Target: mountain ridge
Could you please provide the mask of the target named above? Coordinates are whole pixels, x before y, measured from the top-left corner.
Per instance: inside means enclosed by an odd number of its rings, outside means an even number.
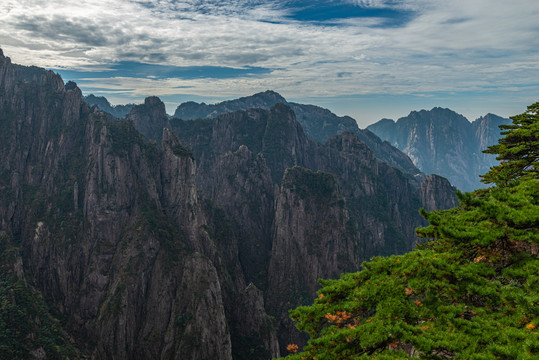
[[[251,108],[260,108],[268,110],[278,103],[287,104],[295,113],[297,119],[304,129],[308,137],[322,144],[332,136],[347,131],[354,133],[373,150],[378,158],[410,174],[420,176],[420,171],[404,153],[378,138],[374,133],[366,129],[359,129],[355,120],[348,116],[339,117],[327,109],[314,105],[306,105],[286,101],[281,95],[271,90],[215,104],[198,103],[191,101],[180,104],[177,108],[174,117],[186,120],[191,120],[204,118],[209,119],[225,113],[240,110],[247,110]],[[122,118],[127,116],[135,106],[130,105],[111,107],[104,97],[97,97],[90,95],[86,98],[90,105],[96,105],[103,111],[107,112],[116,117]],[[122,113],[118,116],[117,109],[121,109]]]
[[[471,122],[463,116],[447,108],[436,107],[430,110],[411,111],[408,116],[399,118],[396,122],[390,119],[383,119],[367,128],[408,155],[419,169],[427,174],[437,173],[445,177],[460,190],[469,191],[485,186],[480,181],[479,175],[483,174],[492,166],[497,164],[494,156],[481,153],[489,146],[495,144],[500,136],[499,125],[507,124],[511,121],[493,114],[488,114]]]
[[[128,115],[131,110],[136,104],[117,105],[113,106],[105,97],[101,96],[96,96],[92,94],[84,96],[84,100],[91,106],[98,106],[99,109],[108,113],[112,115],[117,118],[123,118]]]

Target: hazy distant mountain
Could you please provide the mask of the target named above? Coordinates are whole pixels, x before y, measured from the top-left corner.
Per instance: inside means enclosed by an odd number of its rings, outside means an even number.
[[[289,102],[278,93],[269,90],[254,95],[210,105],[204,103],[188,102],[180,104],[175,112],[174,117],[185,120],[212,118],[229,112],[253,108],[270,109],[277,103],[287,104],[294,112],[297,120],[301,125],[308,137],[320,143],[324,143],[331,137],[348,131],[357,135],[375,154],[377,158],[409,174],[416,175],[420,172],[406,155],[388,143],[383,141],[370,131],[365,129],[359,129],[355,120],[348,116],[339,117],[327,109],[316,106]]]
[[[240,110],[246,110],[251,108],[270,109],[277,103],[287,104],[292,109],[296,115],[296,119],[300,122],[306,133],[310,138],[322,143],[334,135],[347,131],[355,133],[359,130],[356,121],[352,118],[347,116],[341,117],[337,116],[327,109],[312,105],[307,105],[289,102],[279,94],[270,90],[253,95],[210,105],[204,103],[188,102],[180,104],[175,112],[174,117],[186,120],[190,120],[204,118],[213,118],[219,115],[230,112]]]
[[[180,104],[177,108],[173,116],[184,120],[189,120],[205,118],[214,118],[219,115],[230,112],[240,110],[245,110],[251,108],[269,109],[278,103],[288,103],[280,94],[270,90],[255,94],[251,96],[243,97],[236,99],[222,102],[215,104],[196,103],[191,101]]]
[[[322,143],[334,135],[347,131],[357,133],[359,129],[355,120],[349,116],[339,117],[327,109],[312,105],[307,105],[289,102],[279,94],[270,90],[253,95],[210,105],[204,103],[188,102],[180,104],[175,112],[174,117],[186,120],[190,120],[204,118],[213,118],[219,115],[230,112],[240,110],[246,110],[252,108],[271,109],[275,104],[280,103],[286,104],[295,112],[297,121],[299,121],[308,137]]]
[[[110,104],[110,103],[106,98],[101,96],[96,96],[92,94],[84,97],[84,101],[85,101],[91,106],[97,105],[99,109],[112,115],[117,118],[123,118],[127,116],[135,105],[134,104],[118,105],[114,106]]]
[[[449,179],[453,185],[464,191],[469,191],[486,186],[480,182],[479,175],[483,174],[496,163],[495,156],[481,153],[485,148],[496,143],[499,137],[499,125],[508,123],[511,121],[493,114],[488,114],[471,123],[463,116],[449,109],[436,107],[431,110],[412,111],[407,117],[400,118],[397,122],[389,119],[383,119],[367,128],[401,150],[409,156],[417,167],[426,174],[436,173]]]

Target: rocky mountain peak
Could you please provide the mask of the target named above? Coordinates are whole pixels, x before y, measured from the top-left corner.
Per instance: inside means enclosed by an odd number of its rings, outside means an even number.
[[[275,103],[285,103],[287,102],[285,98],[283,97],[278,93],[272,90],[266,90],[266,91],[258,93],[256,93],[250,97],[254,99],[259,99],[266,102],[268,104],[272,102]]]
[[[5,57],[2,52],[0,55],[0,88],[5,89],[3,91],[12,90],[14,86],[15,76],[15,72],[9,57]]]
[[[448,125],[454,123],[460,125],[467,126],[463,124],[469,124],[469,122],[463,115],[459,114],[452,110],[447,108],[438,107],[434,107],[430,110],[411,111],[408,117],[400,118],[397,123],[401,122],[405,123],[412,120],[412,119],[417,120],[424,122],[437,123]]]
[[[178,138],[170,129],[166,128],[163,129],[162,142],[162,149],[164,150],[169,148],[172,149],[176,146],[180,144],[180,142]]]
[[[420,192],[421,202],[424,209],[429,212],[434,210],[451,208],[458,206],[458,202],[454,194],[455,190],[451,185],[447,179],[440,176],[431,174],[426,176],[420,187]]]
[[[169,122],[164,103],[157,97],[153,96],[146,98],[143,104],[135,105],[131,110],[127,118],[133,121],[137,130],[144,134],[148,139],[156,141],[158,144],[161,143],[161,139],[163,132],[163,128],[169,128]]]
[[[395,124],[395,121],[392,119],[384,118],[380,120],[377,123],[377,124],[382,125],[388,125]]]
[[[155,96],[145,97],[144,103],[147,107],[156,108],[161,112],[166,114],[165,108],[165,104],[163,103],[159,97]]]
[[[469,191],[485,186],[480,183],[479,175],[487,171],[495,163],[495,157],[487,155],[481,153],[486,147],[495,143],[500,136],[499,125],[510,121],[492,114],[482,117],[471,123],[463,116],[449,109],[436,107],[430,110],[413,111],[406,117],[401,118],[396,122],[384,119],[367,127],[381,138],[387,141],[407,154],[418,168],[426,174],[439,174],[449,179],[451,183],[461,190]]]

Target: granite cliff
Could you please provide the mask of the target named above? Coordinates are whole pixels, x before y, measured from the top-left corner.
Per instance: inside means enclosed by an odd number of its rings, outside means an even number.
[[[161,100],[153,97],[132,108],[127,119],[117,119],[88,105],[75,83],[65,84],[59,76],[49,71],[15,66],[0,52],[0,233],[3,268],[10,277],[1,283],[0,292],[24,283],[29,293],[43,298],[32,308],[10,302],[28,313],[39,304],[41,315],[30,322],[24,357],[83,356],[98,359],[267,359],[278,356],[289,342],[302,339],[287,319],[287,310],[313,298],[318,277],[337,277],[340,272],[357,270],[361,261],[374,255],[398,253],[410,250],[417,241],[412,230],[423,223],[417,211],[422,206],[446,207],[455,204],[452,189],[447,181],[429,181],[381,162],[359,137],[346,131],[331,138],[323,145],[308,138],[291,107],[279,102],[269,109],[254,109],[230,112],[213,118],[188,121],[166,118]],[[27,340],[44,333],[52,314],[63,321],[55,323],[61,336],[50,338],[49,345]]]
[[[510,120],[489,113],[471,123],[465,117],[448,109],[434,108],[429,111],[424,110],[411,112],[407,117],[400,118],[397,122],[389,119],[383,119],[367,128],[384,140],[389,142],[407,154],[421,171],[427,174],[438,174],[445,177],[460,190],[469,191],[485,186],[480,181],[479,175],[486,173],[490,167],[496,164],[495,156],[481,153],[487,147],[496,143],[500,136],[499,125],[508,124]]]
[[[100,112],[91,112],[76,85],[65,86],[61,78],[51,72],[43,72],[38,81],[25,81],[11,64],[9,59],[0,54],[1,173],[0,222],[6,244],[16,256],[19,271],[13,272],[42,294],[50,308],[64,319],[64,328],[81,353],[97,359],[148,359],[163,358],[194,359],[209,358],[230,359],[246,350],[233,350],[233,344],[261,344],[264,358],[278,355],[275,338],[269,318],[261,305],[263,298],[257,290],[245,283],[237,269],[227,267],[226,253],[218,247],[219,230],[208,223],[197,195],[195,162],[192,157],[177,153],[178,140],[172,132],[163,129],[161,148],[145,143],[131,121],[115,120]],[[251,321],[237,329],[246,315],[238,314],[235,303],[243,303],[242,311],[248,313]],[[33,344],[25,358],[33,351],[53,356],[45,347]]]

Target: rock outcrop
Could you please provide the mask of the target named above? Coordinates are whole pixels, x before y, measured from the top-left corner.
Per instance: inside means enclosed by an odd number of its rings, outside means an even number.
[[[447,179],[437,175],[428,175],[420,186],[420,195],[423,208],[428,212],[440,209],[449,209],[458,206],[458,202],[455,196],[455,190],[451,185]]]
[[[366,128],[408,155],[419,169],[426,174],[438,174],[445,177],[461,191],[470,191],[486,186],[480,182],[480,175],[486,173],[490,167],[496,164],[495,156],[481,153],[489,146],[495,144],[500,136],[499,125],[507,124],[511,121],[492,114],[478,119],[471,123],[464,117],[448,109],[434,108],[429,111],[424,110],[411,112],[407,117],[400,118],[397,122],[388,119],[384,119]]]
[[[340,193],[336,179],[333,174],[320,171],[315,172],[301,167],[294,167],[286,170],[279,193],[276,200],[275,227],[268,281],[266,300],[268,310],[277,320],[281,347],[283,352],[287,344],[292,343],[300,344],[305,343],[304,335],[297,331],[287,314],[291,306],[311,304],[319,287],[318,278],[338,278],[341,273],[358,270],[360,263],[360,239],[346,208],[344,199]]]
[[[134,106],[131,110],[126,119],[133,121],[135,128],[147,137],[154,140],[159,144],[161,143],[161,138],[164,128],[170,128],[169,120],[165,108],[165,104],[157,97],[153,96],[145,99],[144,104]]]

